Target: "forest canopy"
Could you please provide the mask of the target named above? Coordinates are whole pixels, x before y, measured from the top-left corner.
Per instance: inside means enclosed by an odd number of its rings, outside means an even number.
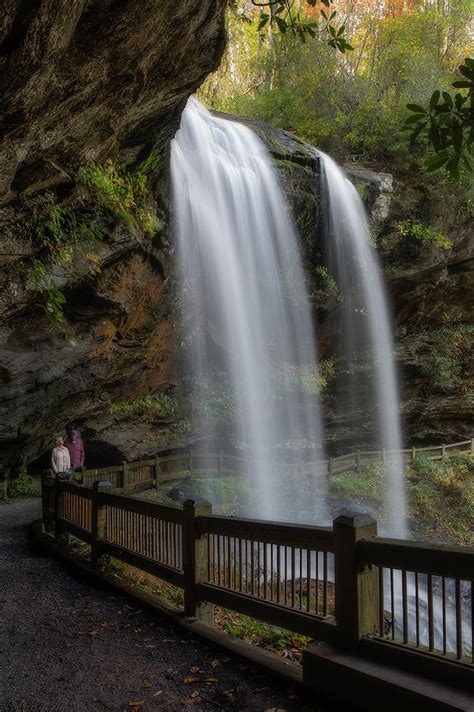
[[[305,42],[301,40],[301,32],[282,30],[281,23],[270,22],[273,3],[235,0],[228,11],[228,44],[224,59],[218,71],[210,76],[200,93],[203,100],[213,108],[269,122],[284,128],[342,160],[352,159],[375,163],[396,171],[430,170],[429,158],[442,149],[428,122],[417,135],[415,149],[411,136],[419,124],[406,105],[428,108],[434,91],[439,90],[438,105],[443,113],[444,94],[468,96],[467,77],[460,74],[458,69],[473,50],[473,0],[336,0],[329,4],[295,0],[291,4],[293,14],[301,25],[313,27]],[[333,26],[352,50],[339,51],[330,44],[328,25]],[[446,166],[452,155],[446,155],[446,160],[437,159],[430,169]],[[461,173],[469,171],[469,160],[457,162]],[[466,98],[464,109],[472,111]],[[466,131],[465,146],[470,136]],[[453,81],[460,87],[453,89]]]

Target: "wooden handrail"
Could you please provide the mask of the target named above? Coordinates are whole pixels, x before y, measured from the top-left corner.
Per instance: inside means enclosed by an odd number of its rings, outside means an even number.
[[[417,453],[433,454],[433,459],[438,459],[445,451],[455,448],[464,448],[464,451],[474,451],[474,439],[434,446],[417,448],[409,448],[398,450],[359,450],[330,458],[330,467],[329,460],[312,461],[299,463],[303,468],[320,467],[326,468],[329,474],[338,474],[343,471],[338,463],[347,462],[348,466],[357,466],[367,464],[362,461],[366,458],[372,459],[396,455],[404,456],[409,455],[412,462],[416,457]],[[201,452],[191,453],[187,453],[164,456],[158,456],[154,458],[127,463],[127,467],[131,470],[138,469],[143,466],[153,467],[156,474],[157,461],[160,465],[182,461],[184,471],[188,471],[191,464],[191,470],[201,470],[199,459],[206,461],[209,470],[209,461],[214,459],[216,463],[215,469],[217,473],[225,460],[224,471],[228,473],[231,471],[230,462],[240,463],[244,468],[258,461],[253,458],[225,453],[213,453]],[[123,465],[117,465],[83,471],[83,475],[86,480],[92,477],[100,477],[109,474],[121,473]],[[272,462],[274,468],[291,469],[296,464],[289,462]],[[167,477],[177,473],[164,473]],[[236,475],[241,468],[236,467]]]
[[[467,547],[454,545],[432,544],[427,544],[417,541],[411,541],[377,537],[372,539],[360,540],[357,544],[357,555],[359,564],[369,564],[419,573],[456,578],[474,581],[474,547]]]
[[[323,551],[333,551],[333,532],[331,527],[320,527],[242,518],[234,518],[214,515],[210,516],[198,517],[196,521],[197,530],[201,534],[214,534],[244,539],[268,544],[292,546]]]

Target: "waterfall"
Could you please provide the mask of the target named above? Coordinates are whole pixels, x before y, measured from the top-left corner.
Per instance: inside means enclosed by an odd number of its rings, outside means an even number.
[[[181,126],[172,143],[171,170],[182,304],[187,376],[196,418],[214,448],[227,450],[230,444],[248,456],[250,482],[246,512],[267,519],[303,520],[319,524],[329,522],[324,503],[325,483],[316,470],[309,472],[306,489],[301,481],[291,481],[291,472],[298,472],[303,460],[323,459],[313,328],[295,230],[272,160],[261,140],[246,126],[213,115],[194,98],[190,98],[182,117]],[[273,462],[287,458],[292,463],[283,476]]]
[[[368,223],[364,207],[356,189],[333,160],[319,150],[323,183],[323,198],[327,206],[328,226],[327,252],[329,265],[335,277],[343,299],[344,355],[347,362],[353,367],[357,351],[370,355],[374,366],[375,385],[372,403],[374,418],[377,424],[379,446],[386,450],[386,460],[384,482],[384,519],[381,528],[385,534],[407,538],[407,527],[403,463],[399,452],[402,446],[398,389],[397,378],[393,355],[393,343],[385,291],[382,276],[375,249],[370,245]]]

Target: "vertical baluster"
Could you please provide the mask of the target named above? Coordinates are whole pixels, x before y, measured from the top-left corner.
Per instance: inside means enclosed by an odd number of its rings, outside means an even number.
[[[217,572],[218,578],[218,585],[221,585],[221,535],[217,535],[217,564],[218,568]]]
[[[251,559],[250,563],[251,569],[251,595],[254,595],[255,590],[254,581],[254,570],[255,564],[254,547],[254,543],[252,539],[251,542]]]
[[[420,643],[420,623],[419,600],[419,577],[418,573],[415,573],[415,605],[416,627],[416,646],[419,647]]]
[[[295,606],[295,588],[296,588],[295,584],[296,578],[295,574],[296,574],[295,548],[293,545],[291,548],[291,607],[294,608]]]
[[[315,559],[316,567],[316,576],[315,597],[315,614],[319,614],[320,610],[319,599],[319,555],[320,553],[317,549],[315,553],[316,555]]]
[[[403,622],[403,640],[404,644],[408,644],[408,624],[407,587],[407,574],[406,570],[402,570],[402,600]]]
[[[215,534],[212,535],[213,539],[213,583],[217,583],[217,538]]]
[[[394,587],[394,572],[393,568],[390,568],[390,594],[391,616],[391,637],[393,641],[395,638],[395,610]]]
[[[461,596],[461,584],[460,579],[456,577],[455,580],[455,612],[456,620],[455,618],[456,630],[456,655],[457,659],[461,659],[463,655],[462,627],[462,619]]]
[[[447,632],[446,625],[447,621],[446,616],[447,611],[446,610],[447,603],[446,598],[446,580],[444,575],[441,580],[442,582],[442,646],[443,654],[446,655],[447,649]]]
[[[277,575],[276,573],[277,581],[277,603],[280,603],[281,585],[281,547],[278,543],[277,548]]]
[[[379,624],[380,636],[384,637],[385,628],[384,621],[384,570],[382,566],[378,566],[379,578]]]
[[[242,578],[243,574],[242,569],[242,540],[239,536],[239,591],[242,591],[242,583],[243,585]]]
[[[434,626],[433,603],[433,587],[432,574],[428,574],[427,579],[428,608],[428,624],[429,644],[429,648],[430,652],[434,652]]]
[[[233,558],[233,586],[234,590],[237,590],[238,586],[237,587],[238,569],[238,555],[237,551],[238,545],[238,541],[237,537],[233,537],[233,551],[234,549]]]
[[[168,566],[172,566],[172,526],[171,522],[167,522],[167,548],[168,546],[167,564]]]
[[[257,581],[257,596],[260,597],[261,578],[260,574],[261,570],[261,542],[257,542],[257,567],[256,571]]]
[[[327,597],[328,575],[328,562],[327,551],[324,551],[323,554],[323,586],[323,616],[327,615],[328,608],[327,603]]]
[[[311,549],[307,549],[306,552],[307,576],[307,596],[306,609],[309,614],[311,607],[311,557],[312,553]]]
[[[232,570],[231,553],[231,544],[232,544],[230,535],[227,538],[227,556],[228,578],[228,585],[229,589],[232,588],[231,579]]]
[[[157,544],[156,542],[157,549],[157,555],[158,561],[162,561],[162,521],[161,519],[157,519],[155,521]]]
[[[300,610],[302,610],[303,602],[302,590],[303,572],[303,558],[302,549],[300,546],[299,553],[299,568],[300,572],[299,579],[299,606]]]
[[[272,543],[270,546],[270,594],[269,598],[273,603],[274,597],[274,546]]]
[[[207,581],[212,581],[211,574],[212,561],[211,558],[211,543],[212,535],[208,533],[207,542]]]
[[[267,549],[268,545],[265,543],[263,543],[263,598],[266,599],[267,597],[267,586],[268,566],[268,554]]]

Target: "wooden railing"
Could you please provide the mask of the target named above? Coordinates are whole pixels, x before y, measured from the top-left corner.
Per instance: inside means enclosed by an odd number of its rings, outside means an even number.
[[[449,661],[465,671],[473,668],[474,618],[474,547],[443,546],[376,537],[376,522],[367,515],[341,515],[327,528],[212,516],[211,505],[186,502],[183,508],[165,506],[112,493],[109,483],[95,482],[92,489],[44,476],[42,483],[44,525],[61,542],[70,534],[90,544],[92,564],[100,567],[103,555],[109,555],[182,588],[185,614],[211,623],[213,604],[328,642],[355,647],[363,643],[388,643],[406,658],[415,651],[425,656],[433,667]]]
[[[258,462],[250,458],[220,453],[191,452],[168,456],[157,456],[151,459],[130,463],[125,462],[111,467],[85,470],[80,477],[84,485],[91,486],[97,479],[106,479],[111,482],[115,490],[120,490],[124,493],[146,489],[157,483],[189,475],[205,477],[213,477],[251,474]],[[385,450],[379,451],[358,451],[325,460],[300,463],[272,463],[275,479],[281,481],[296,474],[305,477],[321,475],[333,476],[348,471],[360,472],[363,467],[372,464],[386,464],[396,460],[405,463],[412,462],[421,454],[435,461],[456,453],[474,452],[474,439],[456,443],[422,448],[411,448],[398,451]]]
[[[454,546],[426,545],[414,542],[378,538],[359,542],[357,549],[358,565],[376,567],[379,587],[378,604],[379,623],[377,636],[395,643],[460,661],[474,663],[474,557],[472,548]]]

